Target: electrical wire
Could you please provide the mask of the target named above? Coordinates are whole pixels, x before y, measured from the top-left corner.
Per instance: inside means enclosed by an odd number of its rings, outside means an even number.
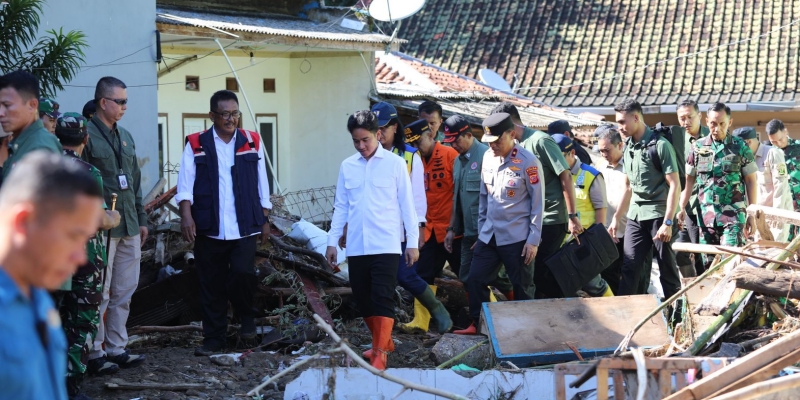
[[[626,72],[621,73],[605,78],[598,79],[571,84],[544,86],[537,86],[519,87],[513,91],[530,90],[540,90],[570,88],[607,81],[627,76],[632,74],[649,68],[653,66],[664,64],[685,58],[693,57],[702,54],[718,50],[722,48],[747,42],[752,40],[764,38],[774,33],[795,25],[800,22],[800,19],[795,19],[789,23],[778,27],[769,31],[756,36],[719,45],[695,52],[682,54],[675,57],[653,62]]]

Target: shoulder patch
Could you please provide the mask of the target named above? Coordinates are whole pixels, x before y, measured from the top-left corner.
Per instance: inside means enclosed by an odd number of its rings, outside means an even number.
[[[536,166],[531,166],[526,169],[526,173],[531,184],[536,184],[539,182],[538,171],[538,167]]]

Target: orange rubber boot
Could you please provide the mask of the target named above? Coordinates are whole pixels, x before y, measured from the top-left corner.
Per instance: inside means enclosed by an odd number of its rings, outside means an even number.
[[[392,351],[394,346],[391,335],[394,322],[392,318],[376,316],[377,317],[373,317],[373,352],[371,360],[371,365],[375,368],[382,371],[386,369],[387,365],[388,353]]]
[[[474,323],[471,323],[469,327],[465,329],[461,330],[456,330],[452,332],[453,334],[462,335],[476,335],[477,331],[476,327]]]
[[[374,335],[373,320],[374,317],[366,317],[365,316],[364,321],[371,333]],[[372,356],[372,351],[371,349],[362,353],[362,357],[368,360],[370,360]]]

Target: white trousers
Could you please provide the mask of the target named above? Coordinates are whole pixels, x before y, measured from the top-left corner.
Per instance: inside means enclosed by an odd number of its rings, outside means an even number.
[[[131,298],[138,285],[140,273],[141,247],[141,235],[118,238],[112,238],[110,247],[108,251],[108,264],[105,274],[102,302],[100,308],[100,320],[97,333],[89,359],[93,359],[108,355],[114,356],[123,353],[128,342],[126,323],[129,315]]]

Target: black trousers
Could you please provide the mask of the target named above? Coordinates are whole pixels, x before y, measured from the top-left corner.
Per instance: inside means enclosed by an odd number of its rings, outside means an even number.
[[[399,260],[398,254],[379,254],[375,255],[352,256],[348,257],[349,277],[354,298],[358,309],[362,317],[382,316],[394,319],[394,291],[397,284],[397,276]]]
[[[615,295],[617,294],[622,275],[622,267],[624,255],[624,238],[620,239],[616,245],[619,255],[620,256],[599,275],[606,281],[609,287]]]
[[[419,260],[417,264],[417,272],[422,279],[429,285],[434,285],[434,280],[440,273],[445,266],[445,262],[449,263],[450,267],[457,276],[459,276],[461,261],[461,238],[454,239],[453,244],[453,252],[449,253],[445,248],[443,243],[438,243],[434,231],[420,250]]]
[[[685,228],[679,232],[679,236],[676,242],[689,243],[699,243],[699,228],[696,215],[687,213],[684,222]],[[695,275],[700,275],[706,270],[700,254],[694,254],[682,252],[678,252],[676,255],[676,262],[678,266],[693,265],[695,271]]]
[[[469,296],[469,308],[470,316],[478,327],[481,310],[481,303],[490,301],[489,292],[487,287],[497,275],[501,262],[503,263],[513,286],[515,300],[531,300],[529,293],[534,293],[533,282],[533,272],[529,265],[524,264],[524,258],[522,254],[525,244],[525,240],[511,244],[499,246],[496,242],[494,235],[487,244],[478,239],[474,251],[469,280],[467,284]]]
[[[203,311],[203,323],[204,345],[221,346],[226,342],[228,301],[230,301],[240,318],[252,318],[257,314],[253,304],[257,285],[254,263],[257,240],[257,236],[250,236],[235,240],[220,240],[202,236],[197,236],[194,248],[195,257],[200,286],[201,303]]]
[[[563,298],[564,295],[555,277],[550,271],[545,262],[549,257],[557,252],[562,246],[567,235],[568,223],[548,225],[542,225],[541,243],[538,248],[537,254],[534,260],[534,280],[536,292],[535,298]]]
[[[624,246],[624,257],[622,269],[622,278],[619,289],[619,295],[645,294],[649,282],[651,265],[644,265],[647,254],[655,248],[655,256],[658,262],[660,273],[660,279],[666,299],[680,290],[681,285],[674,252],[671,246],[677,235],[677,226],[672,225],[673,239],[668,243],[653,239],[663,222],[664,217],[650,220],[640,221],[629,219],[626,228]]]

